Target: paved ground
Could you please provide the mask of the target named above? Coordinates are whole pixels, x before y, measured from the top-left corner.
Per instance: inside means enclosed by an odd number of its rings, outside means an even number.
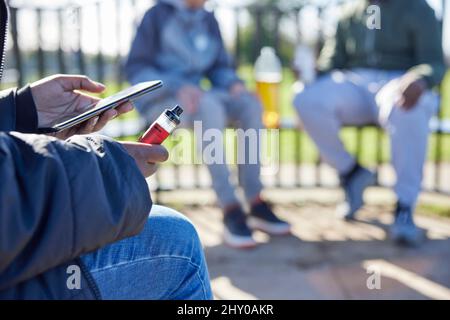
[[[266,196],[277,201],[276,211],[284,218],[293,224],[293,236],[272,238],[260,233],[256,235],[262,246],[250,251],[238,251],[224,246],[221,239],[222,228],[220,213],[210,201],[211,193],[181,194],[203,205],[178,208],[188,215],[198,228],[200,236],[204,244],[215,296],[219,299],[403,299],[450,299],[450,220],[418,215],[417,224],[428,231],[429,240],[419,249],[399,248],[386,239],[386,229],[391,220],[389,212],[392,197],[388,191],[376,189],[369,191],[368,205],[361,213],[359,221],[351,223],[341,221],[334,217],[334,205],[342,195],[335,191],[269,191]],[[450,197],[428,197],[424,195],[421,200],[450,204]],[[380,285],[380,289],[367,289],[368,280],[374,286]],[[376,277],[380,273],[380,282]]]

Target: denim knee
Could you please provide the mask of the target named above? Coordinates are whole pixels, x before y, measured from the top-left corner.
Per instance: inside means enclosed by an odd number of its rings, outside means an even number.
[[[184,215],[172,209],[162,206],[154,205],[149,216],[144,232],[148,232],[152,234],[153,240],[156,236],[157,244],[153,241],[153,246],[159,249],[162,254],[178,255],[192,259],[194,264],[200,265],[203,254],[203,249],[197,232],[191,221]]]

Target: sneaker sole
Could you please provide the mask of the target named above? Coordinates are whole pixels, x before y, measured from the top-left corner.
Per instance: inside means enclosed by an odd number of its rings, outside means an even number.
[[[235,249],[250,249],[255,248],[258,244],[252,237],[238,236],[231,233],[226,229],[224,231],[223,240],[224,238],[224,243],[228,246]]]
[[[251,229],[256,230],[262,231],[271,235],[281,236],[283,235],[287,235],[291,234],[291,227],[290,225],[269,223],[261,219],[254,217],[249,217],[247,220],[247,224]]]

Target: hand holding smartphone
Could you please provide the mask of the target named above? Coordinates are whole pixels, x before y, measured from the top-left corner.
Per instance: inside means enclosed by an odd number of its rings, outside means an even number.
[[[90,108],[85,112],[70,119],[60,122],[52,127],[44,128],[39,128],[39,133],[53,133],[62,131],[75,126],[101,114],[102,113],[108,110],[113,109],[126,102],[132,101],[161,87],[163,82],[158,80],[156,81],[142,82],[119,92],[113,95],[101,100]]]

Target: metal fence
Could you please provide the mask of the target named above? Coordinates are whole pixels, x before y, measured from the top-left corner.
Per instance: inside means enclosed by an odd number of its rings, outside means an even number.
[[[48,7],[24,5],[10,0],[10,43],[4,81],[8,85],[22,86],[26,83],[54,73],[77,73],[86,74],[99,81],[114,85],[118,89],[124,85],[122,62],[125,57],[135,29],[144,11],[152,5],[152,1],[142,0],[103,0],[87,2],[81,5],[52,6]],[[293,28],[291,38],[280,30],[282,23],[298,26],[301,10],[310,3],[301,0],[297,5],[288,7],[275,6],[227,7],[228,13],[232,18],[235,35],[231,48],[237,65],[255,60],[262,46],[272,45],[282,57],[285,65],[290,63],[283,55],[281,47],[287,52],[293,52],[298,36],[297,28]],[[269,177],[264,177],[264,184],[276,187],[336,186],[337,182],[336,175],[316,157],[312,162],[302,158],[302,151],[306,147],[313,148],[307,136],[292,121],[280,128],[280,141],[289,137],[289,145],[280,144],[280,153],[287,149],[296,156],[293,161],[281,162],[280,169],[277,173]],[[448,122],[442,118],[443,112],[441,107],[441,116],[433,121],[433,137],[432,159],[426,164],[424,188],[433,191],[450,194],[450,161],[444,158],[449,139],[450,130]],[[155,190],[189,188],[210,188],[208,174],[203,166],[193,165],[189,167],[167,164],[153,180]],[[367,148],[375,149],[372,166],[378,173],[378,185],[392,185],[392,180],[389,167],[384,163],[384,133],[376,127],[348,128],[353,131],[354,149],[357,157],[361,158]],[[111,125],[110,131],[112,135],[118,136],[138,134],[143,124],[137,119],[115,120]],[[252,40],[250,51],[246,40],[243,36],[243,22],[246,18],[247,37]],[[364,135],[370,131],[373,138],[371,145],[363,145]],[[320,15],[326,10],[326,6],[318,8]],[[182,183],[185,179],[192,182],[188,185]],[[215,10],[223,8],[216,5]],[[252,28],[247,27],[251,21]]]

